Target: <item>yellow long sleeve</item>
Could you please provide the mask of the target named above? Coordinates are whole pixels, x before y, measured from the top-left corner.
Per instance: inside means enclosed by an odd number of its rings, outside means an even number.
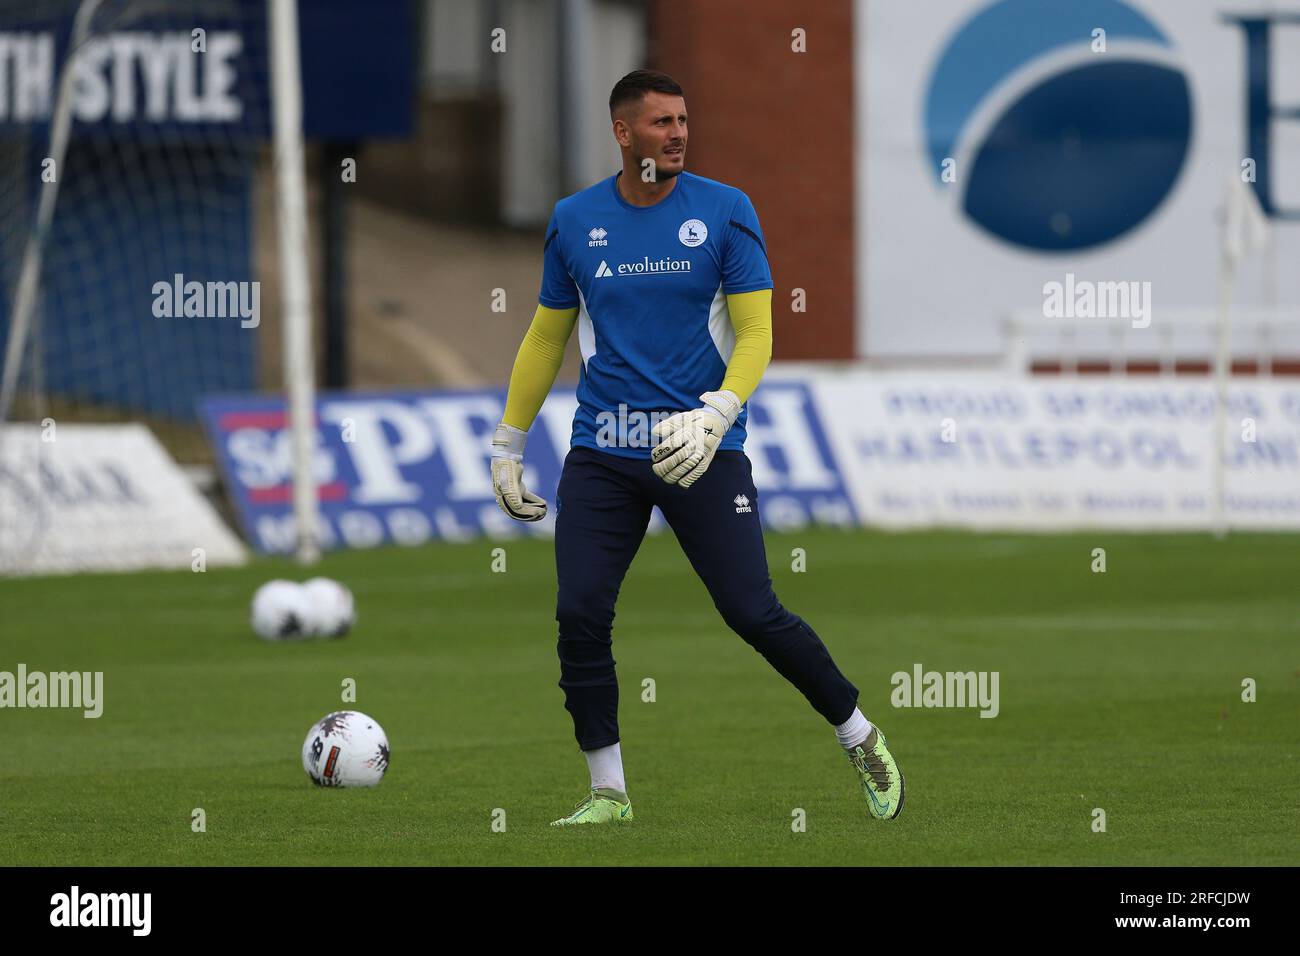
[[[720,389],[734,392],[743,404],[752,395],[771,359],[773,338],[771,305],[772,289],[727,295],[727,301],[731,322],[735,335],[735,345]]]
[[[563,361],[564,351],[575,324],[578,308],[554,309],[540,304],[517,352],[509,384],[503,422],[526,432],[530,428],[555,381]]]

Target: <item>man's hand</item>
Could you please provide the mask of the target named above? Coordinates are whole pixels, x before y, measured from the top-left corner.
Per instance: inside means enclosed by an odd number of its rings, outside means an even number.
[[[504,423],[497,425],[493,438],[491,467],[494,490],[499,507],[514,520],[533,522],[543,519],[547,512],[547,504],[542,498],[527,491],[523,483],[523,471],[522,460],[527,432]]]
[[[703,393],[699,398],[705,405],[694,410],[673,415],[656,425],[651,435],[658,440],[651,454],[653,471],[666,482],[687,488],[702,476],[710,464],[725,433],[734,423],[742,408],[739,397],[729,390]]]

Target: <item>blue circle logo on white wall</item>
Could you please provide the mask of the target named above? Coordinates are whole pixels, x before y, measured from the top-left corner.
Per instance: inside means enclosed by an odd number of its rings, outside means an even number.
[[[964,212],[975,223],[1009,243],[1043,252],[1091,248],[1118,238],[1145,220],[1169,194],[1186,159],[1193,126],[1189,84],[1165,35],[1139,11],[1119,0],[999,0],[965,22],[950,40],[934,68],[925,103],[926,150],[937,172],[951,159]]]

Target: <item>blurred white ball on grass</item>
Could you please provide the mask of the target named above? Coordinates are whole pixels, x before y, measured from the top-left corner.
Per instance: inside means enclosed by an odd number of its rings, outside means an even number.
[[[317,577],[301,583],[280,579],[269,581],[257,589],[252,602],[252,626],[257,635],[267,641],[298,640],[315,637],[337,638],[347,634],[356,623],[356,613],[353,595],[346,586],[332,579]]]
[[[268,641],[297,640],[311,636],[310,627],[311,611],[307,594],[298,583],[277,578],[267,582],[258,588],[253,597],[251,613],[251,621],[254,632],[261,638]]]

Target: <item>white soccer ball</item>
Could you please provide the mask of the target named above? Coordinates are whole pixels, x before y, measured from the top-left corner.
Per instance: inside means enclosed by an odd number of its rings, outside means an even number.
[[[373,787],[380,783],[388,769],[390,756],[387,738],[379,724],[363,713],[352,711],[330,713],[311,728],[303,745],[302,756],[304,769],[314,784],[326,787]]]
[[[355,623],[356,617],[353,595],[346,586],[329,578],[318,577],[309,580],[302,585],[309,604],[309,630],[314,636],[339,637],[347,633]]]
[[[251,618],[254,631],[265,640],[272,641],[297,639],[310,636],[310,607],[307,595],[300,584],[285,580],[272,580],[260,586],[253,597]]]

